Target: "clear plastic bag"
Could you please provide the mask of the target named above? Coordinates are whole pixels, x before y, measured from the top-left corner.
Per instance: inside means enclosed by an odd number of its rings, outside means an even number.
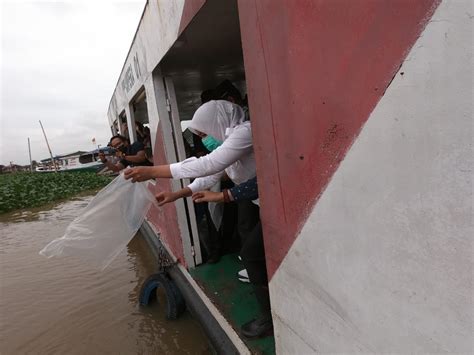
[[[148,188],[148,183],[134,183],[125,179],[122,173],[96,195],[88,205],[82,210],[80,215],[67,227],[65,235],[52,241],[38,253],[49,258],[58,255],[76,256],[89,263],[104,270],[116,256],[123,250],[139,229],[152,203],[156,203],[154,195]]]

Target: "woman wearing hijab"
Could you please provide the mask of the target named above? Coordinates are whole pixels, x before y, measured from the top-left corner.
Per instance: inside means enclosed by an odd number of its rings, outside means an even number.
[[[197,178],[185,188],[175,192],[161,192],[156,197],[160,205],[172,202],[179,198],[191,196],[193,192],[206,190],[213,186],[226,175],[237,185],[256,176],[256,172],[252,141],[251,126],[249,121],[245,121],[245,114],[240,106],[223,100],[212,100],[202,105],[195,113],[189,127],[192,132],[204,139],[211,137],[223,143],[209,154],[199,158],[193,157],[171,165],[161,165],[148,168],[135,168],[125,171],[125,178],[134,181],[143,181],[155,178],[172,178],[176,179],[191,178]],[[242,243],[258,221],[258,202],[243,201],[238,204],[238,231],[242,239]]]
[[[125,177],[134,181],[143,181],[155,178],[172,178],[176,179],[191,178],[197,178],[186,188],[190,190],[186,196],[191,196],[195,192],[208,189],[221,179],[225,174],[237,185],[256,176],[255,161],[253,151],[250,121],[245,121],[245,115],[241,107],[224,100],[216,101],[212,100],[202,105],[195,113],[188,129],[202,138],[209,136],[223,143],[209,154],[199,158],[193,157],[177,163],[168,165],[162,165],[146,168],[133,168],[125,172]],[[164,202],[172,202],[168,200]]]
[[[186,187],[176,192],[161,192],[156,197],[160,205],[172,202],[179,198],[190,196],[194,193],[208,189],[226,175],[237,185],[241,184],[256,176],[256,170],[250,121],[245,121],[245,114],[241,107],[224,100],[212,100],[202,105],[195,113],[189,127],[192,132],[203,139],[210,137],[222,143],[208,155],[199,158],[193,157],[174,164],[149,167],[136,167],[125,171],[125,178],[134,181],[143,181],[155,178],[171,178],[175,179],[196,178],[193,182]],[[242,249],[245,249],[246,239],[252,237],[259,222],[259,215],[258,200],[253,201],[243,200],[238,203],[238,230],[242,240]],[[271,319],[263,324],[257,320],[242,325],[243,334],[247,337],[256,337],[267,335],[272,328]],[[252,283],[252,275],[248,275]],[[242,256],[245,265],[244,254]]]

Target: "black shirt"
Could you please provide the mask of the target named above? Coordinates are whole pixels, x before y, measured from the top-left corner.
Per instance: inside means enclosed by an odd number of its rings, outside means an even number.
[[[144,146],[141,142],[137,141],[127,147],[125,154],[126,155],[134,156],[135,155],[140,151],[145,150]],[[132,162],[125,160],[127,159],[123,159],[119,162],[125,167],[130,166],[151,166],[154,165],[147,160],[149,159],[145,159],[143,162],[139,163]]]

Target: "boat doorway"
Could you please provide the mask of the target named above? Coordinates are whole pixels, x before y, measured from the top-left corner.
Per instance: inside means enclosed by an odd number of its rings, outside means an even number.
[[[238,103],[247,110],[247,92],[245,71],[240,31],[239,13],[236,0],[208,0],[183,31],[154,71],[155,82],[159,81],[160,85],[166,93],[166,105],[170,115],[172,133],[178,160],[182,160],[194,154],[189,152],[196,148],[196,140],[186,128],[194,113],[206,99],[206,95],[211,93],[212,99],[228,99],[225,88],[231,87],[239,92],[240,99]],[[222,253],[221,258],[216,264],[206,263],[189,268],[190,273],[197,283],[235,329],[239,328],[243,323],[258,315],[259,309],[253,290],[249,283],[239,281],[238,272],[244,268],[238,257],[239,246],[233,248],[231,240],[230,248]],[[252,349],[266,353],[274,353],[274,341],[272,336],[247,343]],[[190,200],[186,218],[199,226],[200,222],[192,212],[193,204]],[[235,239],[236,224],[232,230],[226,230],[220,237]],[[203,243],[202,231],[198,230],[199,240],[204,254],[206,247]]]
[[[216,99],[224,98],[228,86],[239,92],[241,105],[246,95],[245,74],[237,4],[236,0],[210,0],[205,3],[163,58],[154,74],[160,81],[166,96],[166,105],[170,115],[172,134],[176,152],[177,162],[193,156],[198,157],[209,153],[203,145],[200,138],[192,133],[187,127],[194,113],[201,104],[209,98]],[[216,235],[225,216],[222,205],[210,204],[206,206],[195,204],[188,198],[187,217],[194,246],[199,243],[203,262],[215,259],[216,249]],[[234,252],[238,252],[238,236],[233,232],[233,228],[227,228],[224,248],[227,253],[232,247]],[[187,186],[190,181],[183,180],[179,188]],[[231,223],[235,224],[237,218],[228,217]]]

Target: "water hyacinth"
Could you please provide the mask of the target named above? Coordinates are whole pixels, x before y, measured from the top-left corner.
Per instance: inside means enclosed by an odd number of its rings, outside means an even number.
[[[111,177],[99,175],[93,172],[64,172],[60,173],[28,173],[0,174],[0,213],[4,213],[17,209],[35,207],[57,200],[64,199],[83,191],[100,188],[108,184],[112,179]]]

